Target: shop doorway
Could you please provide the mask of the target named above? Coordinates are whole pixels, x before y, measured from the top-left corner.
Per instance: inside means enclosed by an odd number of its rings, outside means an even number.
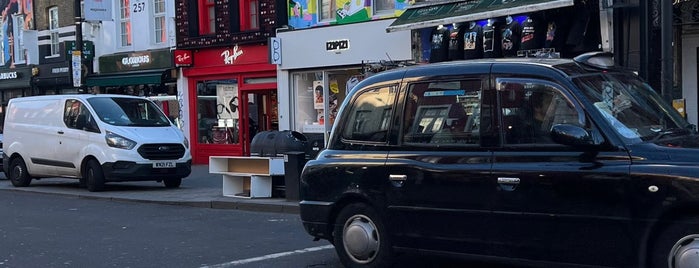
[[[277,94],[276,89],[265,89],[261,90],[257,89],[255,90],[241,90],[242,96],[240,105],[242,105],[241,110],[248,115],[246,120],[241,123],[243,132],[241,136],[244,153],[244,155],[250,155],[250,143],[256,134],[263,131],[271,131],[279,129],[278,122],[278,113]]]

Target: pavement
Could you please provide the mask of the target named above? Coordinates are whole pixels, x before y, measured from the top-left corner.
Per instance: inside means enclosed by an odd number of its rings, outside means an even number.
[[[297,200],[288,200],[279,194],[273,194],[271,198],[253,198],[231,197],[223,195],[223,182],[222,175],[209,173],[209,165],[193,165],[191,175],[183,179],[180,188],[165,188],[162,182],[123,182],[107,183],[103,192],[90,192],[85,188],[79,186],[77,179],[54,178],[33,179],[28,187],[15,187],[5,178],[4,174],[0,175],[0,191],[18,191],[69,196],[90,199],[105,199],[119,201],[137,202],[187,206],[217,209],[237,209],[241,210],[298,214],[299,204]]]

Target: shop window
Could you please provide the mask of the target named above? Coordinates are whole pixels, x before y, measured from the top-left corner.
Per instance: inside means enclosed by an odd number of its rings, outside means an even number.
[[[215,28],[216,15],[215,12],[215,4],[214,0],[199,0],[199,33],[202,35],[207,35],[216,33]]]
[[[167,40],[166,33],[165,7],[165,0],[154,0],[153,3],[153,34],[154,40],[153,40],[155,44],[162,44]]]
[[[259,30],[259,5],[257,0],[244,0],[240,2],[241,8],[240,7],[241,13],[240,17],[241,19],[241,31],[252,30]]]
[[[54,6],[49,8],[48,12],[49,18],[49,23],[50,41],[51,45],[50,47],[51,51],[51,55],[57,55],[60,53],[59,48],[59,18],[58,7]]]
[[[320,15],[320,21],[325,21],[334,20],[336,17],[337,6],[336,5],[337,0],[320,0],[320,5],[319,5],[321,9],[319,13]]]
[[[240,115],[238,89],[238,84],[236,80],[213,80],[211,81],[201,81],[197,83],[197,93],[198,125],[197,140],[201,143],[226,144],[239,144]]]
[[[120,0],[119,29],[120,43],[118,44],[122,47],[131,46],[132,44],[131,26],[130,15],[130,11],[129,0]]]

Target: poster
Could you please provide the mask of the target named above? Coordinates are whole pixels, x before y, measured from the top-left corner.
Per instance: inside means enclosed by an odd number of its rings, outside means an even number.
[[[314,109],[324,109],[324,92],[323,81],[318,80],[313,82],[313,93],[314,105]]]
[[[227,121],[224,119],[239,119],[238,98],[238,90],[237,85],[233,84],[220,84],[216,86],[217,95],[217,115],[220,123],[223,118],[224,125],[230,127],[229,125],[230,123],[232,127],[232,121],[234,120]]]

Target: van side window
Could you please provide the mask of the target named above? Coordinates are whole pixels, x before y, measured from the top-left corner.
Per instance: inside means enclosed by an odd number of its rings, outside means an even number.
[[[342,139],[352,140],[374,142],[386,142],[397,88],[396,86],[387,86],[389,87],[374,88],[357,93],[357,97],[354,99],[347,123],[342,135]]]
[[[516,81],[506,80],[498,80],[498,99],[500,106],[501,118],[504,140],[504,144],[555,144],[549,135],[552,125],[563,123],[581,125],[578,114],[568,99],[558,90],[548,83],[529,80],[520,80]]]
[[[84,130],[96,130],[96,126],[94,121],[88,109],[81,102],[77,100],[72,99],[66,101],[64,110],[64,114],[63,118],[65,125],[69,128]]]
[[[463,80],[461,81],[433,82],[416,83],[409,86],[407,97],[403,127],[403,142],[408,143],[443,145],[476,145],[480,143],[481,80]]]

